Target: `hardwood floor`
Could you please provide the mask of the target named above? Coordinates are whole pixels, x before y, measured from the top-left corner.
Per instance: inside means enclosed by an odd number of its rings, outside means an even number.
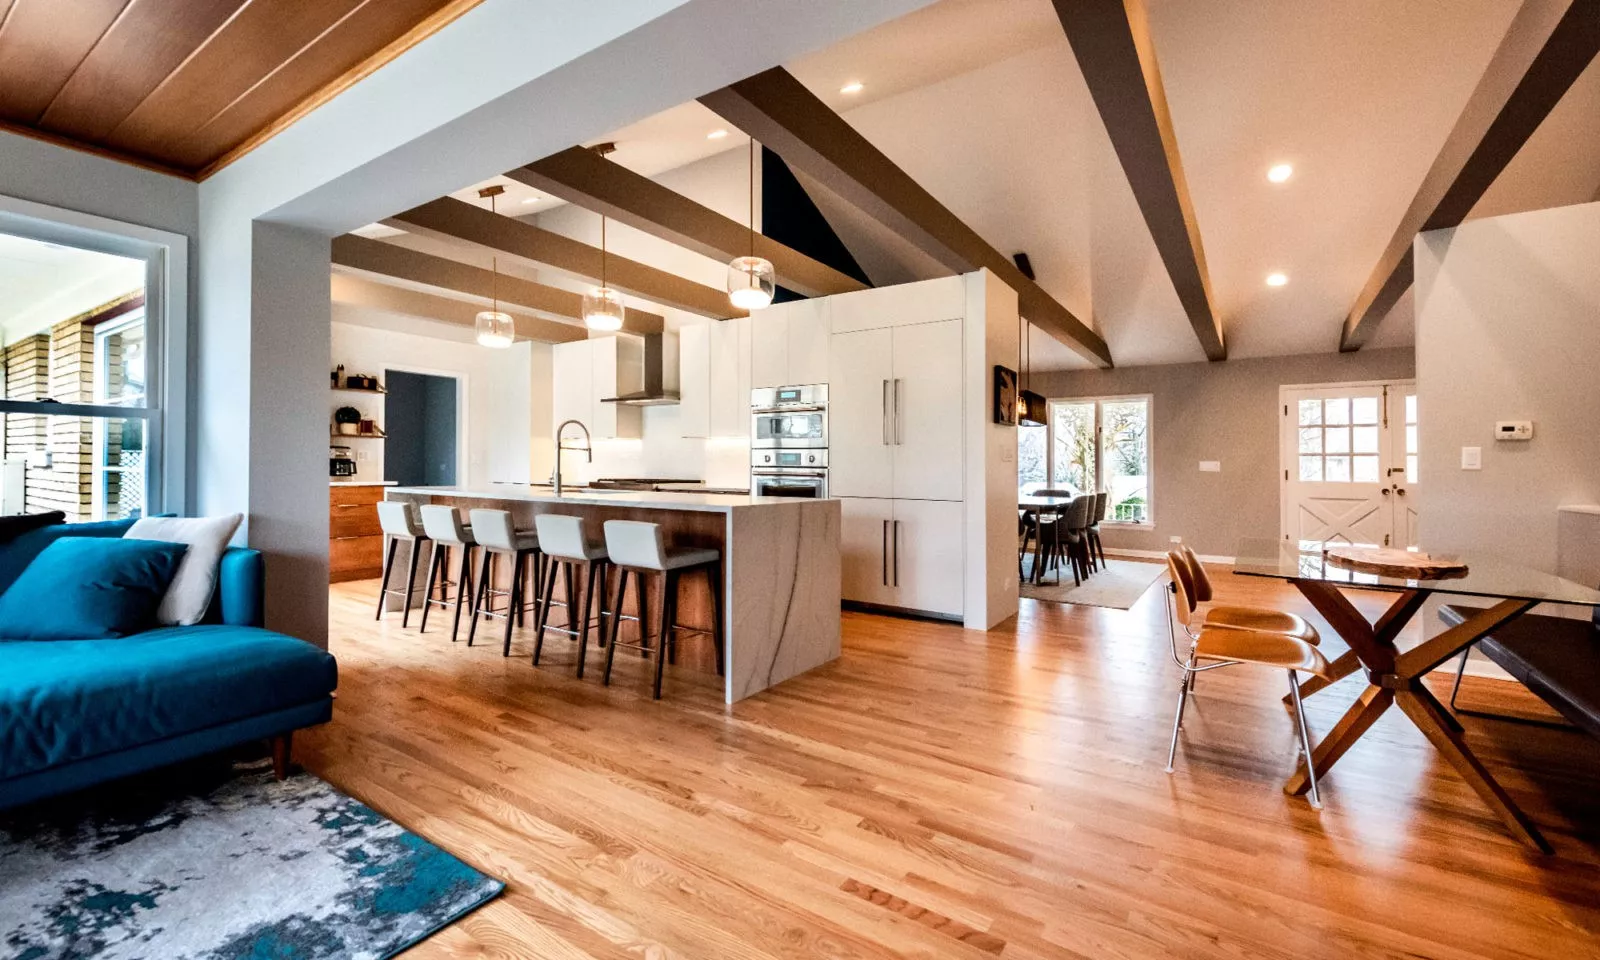
[[[331,644],[342,674],[334,722],[296,738],[297,756],[310,770],[508,884],[505,895],[417,947],[408,957],[672,958],[950,957],[1065,958],[1600,958],[1600,750],[1578,733],[1466,718],[1470,741],[1558,848],[1545,858],[1522,849],[1413,727],[1386,716],[1325,780],[1321,813],[1281,791],[1296,756],[1281,672],[1238,667],[1201,675],[1172,776],[1163,771],[1176,688],[1159,588],[1126,611],[1025,602],[1017,624],[986,634],[936,624],[846,612],[841,660],[727,709],[708,678],[669,669],[665,701],[652,702],[642,661],[619,652],[615,686],[573,679],[573,644],[549,638],[540,669],[530,666],[531,633],[520,634],[507,661],[496,642],[475,646],[372,621],[373,582],[334,587]],[[1216,573],[1219,600],[1274,603],[1320,622],[1290,586]],[[1362,687],[1354,676],[1307,702],[1314,736],[1327,730]],[[1462,697],[1478,705],[1543,707],[1513,684],[1471,680]]]

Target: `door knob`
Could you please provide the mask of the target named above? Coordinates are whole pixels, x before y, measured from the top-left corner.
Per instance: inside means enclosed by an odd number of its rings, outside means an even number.
[[[1403,488],[1396,488],[1396,494],[1401,497],[1405,497],[1407,491]]]
[[[1381,493],[1385,497],[1389,496],[1390,492],[1391,492],[1390,488],[1382,488]]]

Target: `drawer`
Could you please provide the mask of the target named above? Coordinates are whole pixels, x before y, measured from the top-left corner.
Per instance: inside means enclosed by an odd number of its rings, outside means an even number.
[[[380,535],[382,531],[375,504],[335,504],[330,507],[330,536],[335,538],[344,537]]]
[[[330,580],[335,581],[371,578],[381,576],[383,555],[384,536],[357,536],[329,539]]]
[[[370,486],[330,486],[330,502],[331,506],[373,504],[384,499],[386,488],[382,486],[374,485]]]

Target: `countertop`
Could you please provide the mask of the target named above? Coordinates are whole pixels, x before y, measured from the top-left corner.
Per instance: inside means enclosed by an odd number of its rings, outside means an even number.
[[[358,480],[330,480],[329,486],[334,487],[382,486],[393,486],[397,484],[397,481]]]
[[[480,488],[453,486],[431,486],[391,487],[388,493],[424,496],[444,496],[474,499],[553,503],[567,503],[625,507],[629,506],[651,509],[726,513],[735,508],[789,505],[816,502],[791,498],[680,492],[624,491],[581,489],[567,489],[557,498],[551,488],[519,484],[497,484]]]

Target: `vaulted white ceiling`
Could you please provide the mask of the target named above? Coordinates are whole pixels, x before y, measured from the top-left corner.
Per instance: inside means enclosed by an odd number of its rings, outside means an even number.
[[[1151,27],[1179,148],[1231,357],[1333,352],[1345,317],[1512,19],[1518,0],[1336,0],[1324,3],[1264,3],[1259,0],[1148,0]],[[1049,0],[946,0],[786,65],[801,81],[1001,252],[1027,251],[1042,286],[1104,336],[1119,367],[1205,359],[1155,249]],[[688,103],[615,131],[613,160],[743,221],[745,136],[698,103]],[[1473,212],[1483,216],[1598,199],[1600,172],[1600,66],[1591,66]],[[876,284],[941,275],[938,265],[802,175],[800,180]],[[502,214],[537,215],[541,225],[594,242],[592,218],[522,189],[503,198]],[[617,231],[622,253],[709,282],[712,268]],[[1409,344],[1412,332],[1409,294],[1391,312],[1368,348]],[[1082,367],[1076,354],[1036,333],[1034,369]],[[1278,162],[1295,166],[1287,183],[1269,184],[1265,171]],[[1288,274],[1286,287],[1266,286],[1271,272]],[[850,80],[863,84],[858,94],[840,92]]]

